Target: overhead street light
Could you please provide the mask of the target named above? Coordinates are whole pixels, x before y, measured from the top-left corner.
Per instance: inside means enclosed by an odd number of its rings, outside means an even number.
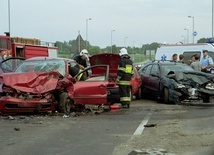
[[[111,30],[111,54],[112,52],[112,33],[116,30]]]
[[[88,18],[87,20],[86,18],[86,48],[87,50],[87,46],[88,36],[88,21],[91,20],[92,20],[92,18]]]
[[[192,38],[193,42],[194,44],[194,17],[192,16],[188,16],[188,18],[192,18],[193,20],[193,31],[192,33],[193,39]]]
[[[124,37],[124,47],[126,47],[126,39],[129,37]]]
[[[186,43],[189,43],[189,29],[187,28],[185,28],[183,29],[187,31],[187,34]]]
[[[181,37],[183,37],[183,44],[185,44],[185,36],[182,35]]]

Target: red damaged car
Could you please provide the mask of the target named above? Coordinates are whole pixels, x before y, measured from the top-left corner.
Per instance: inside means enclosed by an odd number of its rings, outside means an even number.
[[[116,69],[109,64],[103,63],[93,63],[93,61],[98,61],[95,55],[90,58],[91,66],[83,71],[79,70],[78,71],[77,75],[71,75],[71,70],[76,68],[76,64],[74,60],[58,58],[39,57],[27,59],[11,73],[5,73],[1,75],[1,85],[0,89],[1,93],[0,104],[0,112],[3,113],[38,112],[45,112],[57,110],[63,113],[69,113],[71,109],[76,107],[78,105],[92,104],[99,105],[105,104],[109,105],[115,102],[119,99],[118,88],[115,83],[116,75]],[[104,60],[108,60],[106,58],[114,54],[103,54]],[[131,86],[132,90],[136,91],[135,86]],[[86,79],[86,72],[90,73]],[[136,85],[140,87],[140,84]]]
[[[101,53],[103,54],[97,54],[90,57],[90,64],[91,66],[96,65],[100,65],[102,64],[109,65],[109,81],[111,81],[114,83],[114,87],[110,87],[107,89],[108,97],[108,101],[111,102],[120,102],[119,99],[119,89],[117,85],[115,83],[117,76],[118,64],[121,58],[119,55],[120,54],[105,53]],[[141,99],[141,91],[140,87],[141,83],[141,78],[138,72],[136,67],[134,65],[133,70],[134,70],[134,74],[130,82],[130,86],[131,92],[130,96],[133,97],[133,95],[135,96],[137,100]],[[99,74],[99,70],[94,73]]]

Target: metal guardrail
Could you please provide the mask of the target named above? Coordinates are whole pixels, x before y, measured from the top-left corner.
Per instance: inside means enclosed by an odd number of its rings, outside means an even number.
[[[41,41],[40,44],[42,46],[54,47],[58,47],[56,45],[56,43],[50,42]]]
[[[55,45],[57,44],[52,42],[40,41],[39,39],[31,38],[27,38],[13,37],[12,39],[12,43],[19,43],[33,45],[41,46],[52,47],[58,47]]]

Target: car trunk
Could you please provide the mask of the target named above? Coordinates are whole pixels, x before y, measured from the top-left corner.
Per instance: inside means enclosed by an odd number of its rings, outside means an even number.
[[[103,54],[96,54],[92,56],[89,58],[90,62],[91,67],[92,66],[97,65],[109,65],[109,81],[115,82],[117,76],[118,64],[121,58],[120,58],[119,54],[105,53],[101,53]],[[96,69],[92,69],[92,75],[90,76],[95,76],[104,74],[106,72],[101,68],[94,68]]]

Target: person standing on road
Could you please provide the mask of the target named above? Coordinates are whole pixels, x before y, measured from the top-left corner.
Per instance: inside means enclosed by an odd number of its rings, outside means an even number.
[[[194,54],[195,61],[190,64],[190,65],[193,69],[197,71],[201,71],[202,66],[201,65],[201,64],[200,60],[199,62],[200,58],[197,54],[195,56]]]
[[[87,67],[87,61],[89,60],[88,55],[88,51],[85,49],[83,49],[80,53],[80,54],[74,57],[74,60],[79,64],[81,69],[83,69]]]
[[[184,63],[184,56],[185,55],[181,54],[179,56],[179,62]]]
[[[172,58],[172,62],[177,62],[177,57],[178,55],[177,54],[173,54]]]
[[[208,50],[203,50],[203,57],[201,61],[202,66],[201,71],[206,72],[208,72],[209,73],[211,68],[213,67],[213,60],[208,54]]]
[[[117,80],[117,84],[119,87],[120,98],[120,102],[123,108],[129,108],[130,106],[131,101],[130,90],[130,81],[133,74],[133,63],[130,59],[130,56],[129,56],[127,51],[126,48],[122,48],[119,53],[119,54],[121,57],[121,59],[118,65]]]
[[[197,54],[195,54],[193,55],[192,55],[191,59],[188,61],[190,66],[195,60],[195,56]]]

